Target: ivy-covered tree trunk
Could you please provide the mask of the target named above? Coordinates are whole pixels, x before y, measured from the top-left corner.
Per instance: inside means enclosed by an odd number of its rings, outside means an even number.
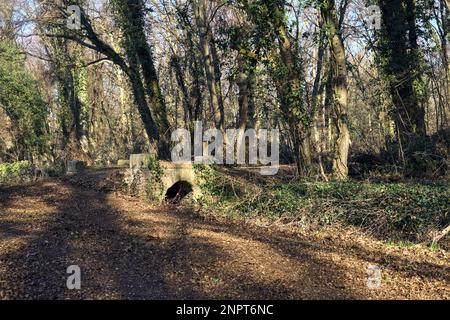
[[[382,34],[380,47],[382,63],[390,88],[394,109],[394,116],[401,153],[407,156],[422,148],[423,138],[426,134],[425,119],[425,112],[420,94],[423,83],[421,79],[421,69],[416,22],[415,5],[414,0],[401,0],[395,1],[381,0],[379,4],[382,12]]]
[[[252,40],[258,52],[257,57],[264,56],[262,60],[268,67],[270,75],[276,88],[280,107],[284,122],[290,133],[284,138],[291,143],[293,155],[299,174],[309,175],[312,165],[312,159],[310,142],[313,114],[305,102],[305,84],[304,67],[297,41],[289,34],[289,23],[285,7],[285,1],[278,0],[242,2],[247,14],[256,26]]]
[[[300,58],[294,54],[294,49],[284,21],[279,21],[278,30],[278,38],[281,63],[279,67],[283,76],[277,79],[277,83],[281,107],[284,117],[290,128],[294,150],[294,154],[299,173],[307,175],[312,167],[312,160],[310,144],[310,129],[311,119],[303,101],[303,93],[302,80],[304,77],[302,73]]]
[[[147,132],[152,142],[157,144],[158,157],[166,159],[170,156],[170,149],[169,141],[170,131],[165,102],[162,95],[154,63],[151,49],[147,41],[145,32],[144,9],[144,3],[140,0],[132,0],[118,1],[114,1],[114,7],[118,14],[118,22],[120,23],[123,33],[123,44],[130,67],[129,74],[131,80],[136,102]],[[148,104],[150,104],[150,110]]]
[[[154,152],[158,153],[158,155],[166,153],[166,150],[160,150],[159,143],[160,132],[155,122],[150,110],[146,97],[145,90],[139,71],[138,63],[135,55],[128,55],[128,59],[129,67],[128,75],[130,79],[132,89],[135,102],[137,106],[140,116],[149,139],[150,139],[150,145]]]
[[[147,92],[149,97],[150,105],[154,113],[162,138],[167,138],[169,134],[169,125],[165,102],[162,95],[156,70],[153,59],[153,53],[147,41],[147,37],[144,30],[145,26],[143,7],[142,0],[128,0],[127,4],[131,14],[130,21],[133,25],[133,39],[137,56],[138,57]]]
[[[443,20],[442,22],[443,28],[442,51],[444,62],[447,68],[446,72],[447,90],[446,94],[447,98],[447,102],[445,105],[447,106],[447,110],[450,110],[450,45],[450,0],[445,0],[445,8],[443,9],[444,13],[442,16]],[[444,109],[443,111],[443,118],[446,117]],[[443,123],[447,119],[442,119]]]
[[[348,83],[347,79],[348,73],[346,64],[345,49],[342,36],[339,31],[337,13],[334,0],[323,0],[320,4],[321,14],[324,26],[327,34],[331,55],[331,65],[332,103],[333,116],[336,132],[336,140],[334,143],[333,172],[334,177],[339,180],[345,180],[348,176],[348,160],[350,144],[350,136],[348,120]]]
[[[82,81],[77,81],[76,75],[81,78],[82,73],[74,67],[78,59],[66,39],[54,39],[51,43],[51,50],[54,57],[54,67],[58,88],[58,96],[60,108],[58,115],[61,131],[63,135],[62,145],[63,149],[67,149],[75,157],[88,158],[89,148],[88,141],[82,119],[82,102],[79,95],[80,87]]]

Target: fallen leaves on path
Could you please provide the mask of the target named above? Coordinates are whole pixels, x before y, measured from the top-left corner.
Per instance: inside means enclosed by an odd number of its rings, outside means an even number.
[[[434,252],[424,247],[401,248],[389,247],[350,229],[325,229],[320,231],[292,232],[203,217],[189,210],[171,206],[156,206],[132,198],[83,189],[66,181],[51,181],[23,187],[0,188],[0,299],[320,299],[450,299],[450,257],[447,251]],[[67,269],[71,265],[79,265],[82,272],[82,289],[73,291],[66,289]],[[382,283],[379,289],[370,290],[367,286],[367,269],[370,264],[382,267]]]

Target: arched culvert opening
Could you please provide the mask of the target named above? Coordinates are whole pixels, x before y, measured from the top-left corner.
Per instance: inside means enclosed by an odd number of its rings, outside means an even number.
[[[183,181],[179,181],[167,190],[165,197],[165,200],[170,203],[178,203],[191,193],[192,193],[193,189],[191,184],[187,182]]]

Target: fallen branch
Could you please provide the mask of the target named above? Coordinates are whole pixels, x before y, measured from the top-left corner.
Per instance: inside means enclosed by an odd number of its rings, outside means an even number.
[[[435,244],[443,238],[449,233],[450,233],[450,225],[446,227],[446,228],[433,238],[432,244]]]

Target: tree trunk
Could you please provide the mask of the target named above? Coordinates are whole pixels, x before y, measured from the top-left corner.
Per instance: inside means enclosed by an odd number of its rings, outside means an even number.
[[[280,58],[282,63],[281,69],[287,69],[287,71],[282,79],[278,79],[278,89],[281,102],[281,109],[293,135],[293,145],[298,171],[308,176],[312,165],[312,160],[310,146],[310,131],[309,120],[299,119],[299,116],[309,118],[306,114],[302,99],[299,95],[301,91],[301,79],[303,78],[297,58],[293,51],[293,46],[288,34],[287,28],[283,21],[278,25]]]
[[[450,11],[450,0],[445,0],[445,3],[448,11]]]
[[[238,59],[238,65],[239,71],[237,80],[237,84],[239,89],[238,95],[239,109],[239,117],[237,123],[237,128],[244,131],[248,127],[253,128],[254,106],[254,97],[253,93],[254,87],[255,70],[256,66],[256,60],[252,59],[249,59],[243,55],[239,54]]]
[[[157,141],[158,146],[157,151],[160,158],[167,159],[170,157],[169,142],[170,131],[165,102],[162,95],[154,63],[151,49],[147,42],[147,38],[145,33],[144,10],[144,5],[142,0],[126,0],[124,1],[116,1],[115,5],[118,10],[120,21],[124,35],[124,46],[131,69],[130,78],[133,83],[133,92],[138,95],[135,99],[149,137]],[[145,104],[148,110],[147,98],[154,116],[145,110]],[[144,90],[144,97],[141,97],[141,89]],[[152,127],[157,125],[157,129]],[[144,77],[142,82],[141,75]]]
[[[151,113],[146,99],[145,90],[140,77],[139,72],[132,66],[136,64],[130,56],[129,61],[131,69],[128,75],[130,79],[132,89],[135,102],[137,107],[145,129],[150,141],[151,151],[157,154],[163,158],[165,158],[166,150],[160,148],[159,143],[159,131]]]
[[[202,56],[210,100],[210,106],[214,116],[214,121],[217,128],[223,132],[225,128],[222,95],[221,91],[220,74],[218,74],[219,68],[215,46],[210,27],[209,26],[207,14],[207,0],[194,0],[193,3],[195,17],[200,43],[200,49]]]
[[[61,109],[59,113],[59,117],[61,128],[63,134],[62,147],[64,149],[69,148],[74,153],[72,156],[77,157],[87,154],[87,149],[82,147],[82,142],[85,137],[85,131],[81,119],[82,105],[78,95],[74,74],[73,61],[77,59],[72,53],[72,51],[66,39],[56,39],[51,44],[51,49],[54,56],[54,66],[57,77],[59,101]]]
[[[450,110],[450,55],[449,51],[450,51],[449,47],[450,37],[450,0],[445,0],[446,2],[445,8],[443,8],[443,12],[442,17],[443,19],[442,24],[443,28],[442,43],[442,54],[445,65],[446,63],[445,78],[446,84],[445,93],[445,97],[446,101],[444,103],[444,107],[441,111],[442,116],[441,121],[441,127],[437,127],[437,130],[443,129],[445,125],[447,120],[446,115],[446,110]]]
[[[175,72],[175,76],[177,84],[180,89],[182,96],[183,106],[184,104],[185,120],[186,124],[192,123],[193,119],[193,105],[192,107],[189,91],[185,83],[182,69],[180,64],[179,57],[174,55],[171,59],[171,66]]]
[[[383,30],[382,45],[381,49],[385,59],[384,68],[385,72],[388,77],[392,99],[395,109],[395,113],[394,120],[397,128],[399,143],[402,147],[406,155],[422,149],[422,144],[424,136],[426,136],[425,117],[425,110],[421,104],[421,100],[415,86],[420,85],[421,81],[420,67],[415,17],[415,7],[414,0],[400,0],[396,1],[380,0],[380,7],[382,12]]]
[[[335,130],[336,128],[336,138],[334,147],[333,172],[334,177],[339,180],[345,180],[348,176],[348,161],[350,142],[350,135],[348,125],[348,117],[347,113],[348,107],[348,94],[347,71],[345,54],[345,50],[342,38],[338,28],[338,20],[334,0],[323,0],[321,7],[321,14],[327,33],[328,40],[330,47],[331,56],[332,80],[332,89],[333,97],[331,102],[333,107]]]

